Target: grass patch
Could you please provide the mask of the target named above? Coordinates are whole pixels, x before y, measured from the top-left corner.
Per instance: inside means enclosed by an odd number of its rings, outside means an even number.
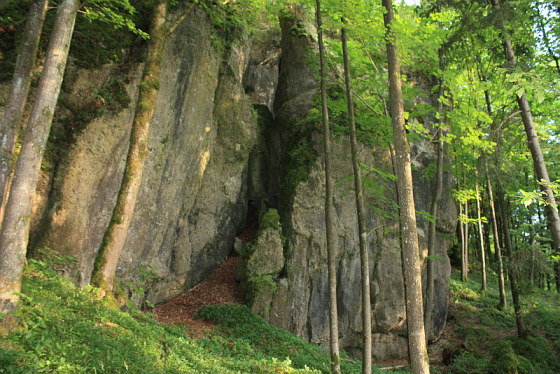
[[[151,315],[134,309],[127,313],[113,309],[96,297],[96,288],[79,289],[52,269],[52,260],[30,260],[29,266],[25,269],[20,309],[17,314],[23,326],[9,336],[0,337],[0,373],[218,373],[231,374],[264,373],[329,373],[329,359],[327,354],[318,347],[272,326],[243,306],[231,305],[204,308],[200,313],[201,317],[219,324],[207,337],[200,339],[191,338],[187,335],[183,326],[171,326],[155,322]],[[361,363],[344,361],[343,366],[344,373],[361,373]]]
[[[454,301],[452,311],[454,322],[460,341],[461,349],[448,368],[448,372],[455,374],[467,373],[472,374],[530,374],[534,373],[553,374],[560,372],[560,361],[558,351],[558,340],[560,336],[560,318],[559,297],[555,293],[539,289],[533,289],[522,295],[522,312],[529,330],[529,336],[526,340],[517,338],[515,321],[511,298],[508,298],[508,308],[501,310],[497,309],[499,298],[497,277],[491,275],[488,279],[488,290],[484,293],[479,292],[481,283],[478,274],[471,274],[468,282],[461,282],[456,272],[450,282],[450,287]]]

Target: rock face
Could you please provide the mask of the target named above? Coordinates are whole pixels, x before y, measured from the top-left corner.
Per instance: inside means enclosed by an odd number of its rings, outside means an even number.
[[[147,297],[154,302],[166,300],[197,284],[229,254],[235,235],[244,222],[246,207],[246,178],[249,154],[256,142],[257,125],[250,101],[246,97],[241,83],[247,62],[249,40],[237,40],[225,53],[218,52],[212,44],[212,29],[209,19],[202,10],[194,10],[166,41],[160,89],[150,135],[149,152],[135,213],[118,270],[118,275],[123,285],[133,282],[142,276],[137,269],[148,267],[159,278]],[[57,200],[49,202],[51,207],[40,243],[77,257],[77,268],[71,272],[82,285],[89,282],[94,259],[113,208],[123,171],[133,106],[115,118],[102,117],[87,126],[70,151],[58,174],[62,176],[58,182]],[[138,80],[131,90],[137,89]]]
[[[268,170],[276,170],[268,178],[276,182],[269,184],[268,195],[279,197],[267,203],[272,205],[276,202],[281,213],[282,232],[286,239],[282,252],[286,266],[275,280],[276,286],[268,289],[274,295],[254,301],[254,309],[274,324],[318,344],[328,346],[328,288],[324,218],[324,171],[320,138],[312,126],[302,127],[302,122],[311,108],[318,89],[315,73],[306,63],[309,54],[315,52],[314,41],[304,32],[293,32],[302,29],[302,25],[285,19],[282,24],[282,53],[280,61],[279,80],[274,103],[275,118],[267,127]],[[378,203],[381,197],[396,201],[395,187],[373,172],[366,177],[379,188],[366,194],[366,206],[370,207],[367,219],[371,265],[373,330],[373,355],[379,359],[392,359],[408,357],[404,279],[402,275],[397,213],[383,214],[391,211],[391,205]],[[338,299],[341,346],[355,354],[361,350],[361,312],[360,267],[356,212],[352,184],[348,182],[352,170],[349,157],[349,142],[341,137],[333,146],[333,165],[335,184],[341,187],[335,197],[335,230],[338,271]],[[450,194],[450,178],[447,174],[445,192],[440,209],[436,255],[434,318],[427,331],[431,337],[438,336],[445,324],[450,266],[446,252],[451,243],[446,237],[454,232],[456,213]],[[422,172],[435,158],[434,148],[427,142],[413,146],[417,171],[414,176],[417,210],[428,211],[435,192],[432,181],[424,179]],[[378,170],[392,174],[392,158],[389,150],[362,146],[360,156],[362,162]],[[422,255],[427,255],[428,223],[419,217],[419,231]],[[269,306],[262,304],[270,299]],[[257,252],[261,250],[257,241]]]
[[[155,303],[167,300],[197,284],[231,253],[236,235],[245,223],[248,211],[266,221],[271,208],[278,212],[275,224],[261,229],[252,251],[240,250],[246,259],[242,275],[255,310],[274,324],[318,344],[328,345],[328,302],[326,257],[323,210],[324,188],[320,136],[315,125],[304,121],[318,90],[315,71],[306,63],[316,47],[307,26],[294,20],[282,21],[282,38],[272,31],[255,43],[241,36],[222,49],[214,46],[211,22],[202,10],[194,10],[180,24],[166,42],[160,90],[150,136],[149,155],[143,175],[141,191],[118,270],[119,281],[127,288],[149,275],[150,285],[146,295],[132,295],[138,299],[146,298]],[[92,121],[79,134],[57,166],[46,212],[35,229],[36,243],[76,257],[75,267],[67,271],[82,286],[89,282],[95,256],[112,211],[123,172],[131,121],[135,102],[117,115],[106,115]],[[373,172],[369,177],[378,188],[366,193],[371,265],[374,356],[383,359],[407,357],[406,314],[397,221],[384,201],[396,199],[392,182],[377,180]],[[360,269],[354,200],[350,175],[349,144],[342,136],[334,145],[334,177],[339,188],[335,200],[335,231],[338,266],[338,297],[341,347],[359,354],[361,338]],[[450,267],[446,253],[450,243],[445,236],[454,232],[456,214],[451,200],[448,176],[438,228],[434,322],[429,328],[431,336],[437,336],[445,324]],[[429,143],[414,146],[419,172],[415,173],[417,210],[428,211],[435,191],[431,181],[424,179],[421,171],[434,160],[434,149]],[[387,149],[361,146],[361,161],[377,170],[392,172],[391,154]],[[137,90],[141,68],[130,69],[127,89],[133,98]],[[426,251],[427,221],[419,219],[421,250]],[[65,93],[70,101],[74,91],[70,83]],[[93,72],[79,73],[91,80]]]

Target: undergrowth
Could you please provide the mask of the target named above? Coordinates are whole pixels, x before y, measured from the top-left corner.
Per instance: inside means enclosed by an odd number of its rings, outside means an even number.
[[[127,313],[109,308],[106,303],[97,299],[95,287],[79,289],[52,269],[51,263],[65,260],[59,259],[31,260],[25,271],[20,309],[17,314],[22,326],[19,330],[6,337],[0,337],[0,373],[234,373],[329,373],[329,356],[318,347],[270,325],[243,306],[231,305],[208,307],[201,310],[200,316],[217,324],[216,328],[200,339],[190,337],[184,326],[171,326],[156,322],[151,315],[133,309]],[[343,368],[344,373],[360,373],[360,362],[345,357]]]
[[[454,357],[446,372],[454,374],[554,374],[560,372],[559,342],[560,334],[560,319],[559,296],[552,292],[534,288],[528,290],[521,296],[523,316],[529,329],[529,336],[525,339],[519,339],[516,334],[516,326],[511,297],[508,301],[508,308],[501,310],[497,309],[498,301],[497,277],[489,277],[488,289],[485,293],[480,292],[480,280],[473,274],[468,282],[460,282],[455,273],[450,282],[453,304],[451,317],[454,324],[459,326],[455,331],[460,338],[459,347],[452,348]]]

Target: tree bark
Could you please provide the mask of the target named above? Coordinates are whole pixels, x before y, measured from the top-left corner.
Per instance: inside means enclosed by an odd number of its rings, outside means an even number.
[[[13,293],[20,291],[22,274],[28,241],[30,225],[32,205],[42,160],[53,118],[54,112],[62,82],[75,21],[79,4],[79,0],[65,0],[59,4],[47,52],[43,73],[38,86],[36,98],[28,121],[21,151],[16,166],[10,195],[7,204],[0,235],[0,313],[8,313],[14,311],[18,303],[18,296]]]
[[[558,208],[553,191],[549,183],[550,179],[535,127],[530,106],[530,105],[524,92],[517,100],[525,130],[528,142],[528,146],[532,156],[534,169],[545,203],[545,210],[547,218],[547,224],[552,236],[552,241],[553,249],[556,254],[560,254],[560,216],[558,212]],[[502,33],[503,42],[506,58],[513,69],[516,65],[516,58],[509,35],[504,22],[499,0],[491,0],[492,4],[497,9],[497,19],[498,27]]]
[[[429,374],[429,366],[425,335],[423,313],[422,284],[419,254],[418,238],[413,190],[410,152],[405,130],[403,100],[400,73],[400,64],[397,49],[397,40],[393,28],[394,13],[391,0],[381,0],[386,10],[384,17],[384,22],[386,30],[386,41],[389,75],[390,104],[395,146],[396,158],[397,186],[399,198],[403,267],[405,286],[409,352],[413,374]]]
[[[487,189],[488,197],[492,219],[492,229],[493,233],[494,243],[498,264],[499,296],[499,302],[498,309],[502,310],[507,308],[507,301],[505,287],[505,282],[503,260],[502,252],[501,247],[501,242],[499,236],[499,232],[497,224],[497,218],[495,206],[491,181],[486,162],[485,160],[485,168],[487,185]]]
[[[467,271],[465,251],[466,245],[465,243],[464,224],[462,221],[459,221],[459,233],[461,245],[461,281],[466,283],[467,279]],[[462,203],[459,202],[459,216],[462,217],[463,215],[463,207]]]
[[[517,276],[513,268],[512,261],[513,247],[509,230],[509,223],[508,219],[505,199],[503,189],[500,182],[498,180],[497,187],[497,194],[498,210],[502,224],[503,236],[509,260],[509,267],[508,265],[510,284],[511,290],[517,329],[518,337],[524,339],[527,335],[527,331],[522,314],[521,306],[519,296],[519,292],[517,284]]]
[[[480,253],[481,262],[482,270],[481,268],[482,278],[481,291],[484,292],[487,290],[487,282],[486,259],[485,246],[484,237],[484,233],[482,224],[481,203],[480,204],[481,195],[479,190],[478,173],[475,168],[475,189],[476,193],[477,215],[477,224],[479,237]]]
[[[464,205],[464,213],[465,217],[464,230],[464,250],[465,272],[465,281],[468,281],[469,267],[469,221],[468,223],[469,217],[469,205],[467,200]]]
[[[48,4],[48,0],[34,0],[31,5],[27,22],[16,62],[11,88],[5,108],[3,116],[0,121],[0,212],[4,212],[5,203],[9,189],[9,180],[12,169],[12,164],[15,141],[23,114],[29,91],[30,86],[43,24]]]
[[[354,105],[353,101],[349,58],[348,54],[346,30],[342,27],[341,31],[344,65],[344,71],[346,91],[348,116],[350,132],[351,153],[354,176],[354,185],[358,224],[359,240],[361,262],[362,298],[362,323],[363,327],[362,336],[362,373],[367,374],[371,373],[372,367],[371,307],[370,294],[369,264],[368,237],[363,199],[363,192],[361,174],[359,166],[354,109]]]
[[[316,0],[316,19],[318,34],[320,69],[320,84],[322,111],[325,180],[325,222],[328,269],[329,291],[329,317],[330,339],[331,373],[341,373],[338,334],[337,287],[337,278],[336,253],[333,247],[335,243],[332,220],[333,214],[333,185],[331,175],[331,147],[330,132],[326,86],[326,72],[325,55],[323,39],[321,7],[320,0]]]
[[[437,145],[437,158],[436,189],[434,197],[431,205],[430,214],[433,219],[429,222],[428,243],[428,251],[426,281],[426,294],[424,322],[428,342],[432,339],[431,335],[431,331],[434,297],[434,266],[437,229],[438,209],[442,197],[443,189],[444,143],[442,139],[443,115],[443,104],[439,100],[438,105],[438,112],[440,116],[440,123],[436,133]],[[440,82],[440,98],[443,94],[443,82]]]
[[[112,218],[106,231],[96,258],[92,275],[92,283],[104,291],[102,296],[114,296],[115,286],[114,279],[118,262],[127,236],[128,229],[131,223],[142,179],[144,164],[148,154],[148,145],[150,125],[155,108],[159,86],[162,52],[165,39],[165,34],[163,29],[167,12],[167,0],[160,0],[153,11],[150,36],[147,47],[147,59],[144,69],[142,82],[139,90],[137,107],[131,130],[130,142],[125,169],[116,205],[113,211]]]

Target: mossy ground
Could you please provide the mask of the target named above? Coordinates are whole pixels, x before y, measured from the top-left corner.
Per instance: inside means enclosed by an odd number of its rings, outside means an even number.
[[[246,306],[230,305],[206,307],[200,311],[199,316],[216,324],[215,328],[199,339],[189,335],[188,326],[172,326],[155,322],[151,315],[133,310],[128,313],[109,308],[106,302],[97,300],[95,288],[78,289],[73,284],[59,276],[51,267],[48,260],[31,260],[25,272],[21,300],[21,307],[18,313],[22,326],[20,330],[0,339],[0,373],[228,373],[329,373],[329,356],[318,347],[270,325],[254,314]],[[344,373],[361,373],[360,363],[344,358],[343,367]]]
[[[455,271],[450,281],[452,297],[449,315],[449,322],[441,343],[448,352],[450,364],[443,368],[442,372],[454,374],[464,373],[472,374],[509,373],[526,374],[551,374],[560,372],[560,359],[558,345],[560,341],[560,296],[554,292],[528,287],[521,296],[523,315],[529,330],[529,337],[525,340],[517,338],[515,320],[511,297],[508,298],[508,308],[501,310],[497,308],[499,301],[497,283],[497,277],[490,275],[488,283],[488,292],[480,293],[480,280],[478,274],[472,273],[468,282],[460,282],[459,273]]]

